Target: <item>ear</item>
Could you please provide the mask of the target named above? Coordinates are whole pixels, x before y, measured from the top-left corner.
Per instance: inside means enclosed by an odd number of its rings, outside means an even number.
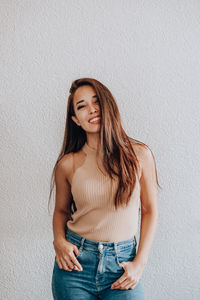
[[[73,116],[71,117],[74,122],[75,122],[77,126],[80,126],[80,124],[77,118],[75,117],[77,116]]]

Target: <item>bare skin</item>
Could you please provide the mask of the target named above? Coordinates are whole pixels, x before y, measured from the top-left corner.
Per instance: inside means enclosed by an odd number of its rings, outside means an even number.
[[[53,225],[54,239],[53,243],[56,254],[56,260],[60,269],[63,269],[67,271],[72,271],[70,270],[74,269],[81,272],[82,268],[76,257],[79,252],[77,246],[73,244],[66,240],[65,235],[65,225],[66,221],[69,216],[69,206],[71,191],[71,186],[68,179],[72,173],[72,157],[71,153],[65,155],[59,162],[56,168],[55,176],[56,186],[56,200],[53,218]]]

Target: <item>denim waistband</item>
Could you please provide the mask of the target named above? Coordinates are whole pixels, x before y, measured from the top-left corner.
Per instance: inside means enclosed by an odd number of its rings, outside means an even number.
[[[97,251],[101,250],[106,247],[106,249],[115,250],[121,250],[130,247],[136,247],[137,245],[137,241],[135,235],[131,238],[127,240],[117,242],[113,242],[95,241],[85,238],[75,233],[68,229],[66,231],[66,239],[77,245],[80,245],[82,249],[83,247],[83,246],[89,249],[90,250]]]

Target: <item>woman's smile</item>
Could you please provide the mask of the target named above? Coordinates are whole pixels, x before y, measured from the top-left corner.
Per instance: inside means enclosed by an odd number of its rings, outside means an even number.
[[[88,122],[91,124],[99,124],[101,122],[101,118],[100,117],[96,117],[94,118],[89,120]]]

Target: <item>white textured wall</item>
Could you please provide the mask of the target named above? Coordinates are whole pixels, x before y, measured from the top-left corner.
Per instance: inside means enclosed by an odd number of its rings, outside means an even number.
[[[199,124],[200,106],[199,102],[200,90],[200,1],[189,0],[169,1],[134,1],[128,0],[88,1],[66,0],[50,1],[0,0],[1,58],[1,166],[1,221],[0,225],[1,237],[1,258],[0,299],[9,300],[52,300],[51,287],[51,280],[54,257],[52,225],[52,216],[48,215],[47,207],[50,176],[61,147],[64,132],[67,96],[72,80],[86,76],[93,77],[101,81],[110,88],[117,100],[121,113],[123,125],[128,134],[148,144],[151,148],[156,158],[159,181],[163,188],[159,193],[159,223],[155,240],[150,254],[148,263],[142,275],[142,282],[147,300],[183,300],[200,299],[200,256],[200,236],[199,176],[200,164],[199,153],[200,145]]]

